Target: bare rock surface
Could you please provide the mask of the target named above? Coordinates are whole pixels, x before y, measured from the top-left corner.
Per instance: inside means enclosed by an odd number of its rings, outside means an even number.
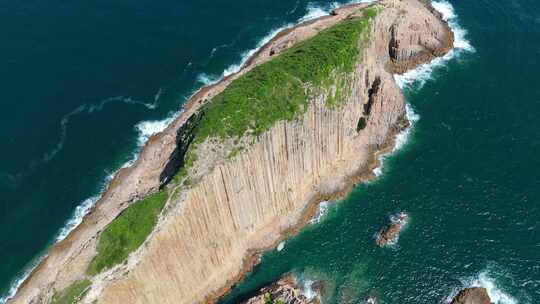
[[[317,296],[309,300],[302,292],[294,276],[289,275],[268,286],[261,289],[258,294],[241,303],[244,304],[266,304],[270,302],[278,304],[318,304],[320,302]]]
[[[387,226],[382,229],[378,234],[376,240],[376,244],[382,247],[396,242],[398,238],[400,233],[407,223],[408,219],[408,215],[404,213],[400,213],[392,219],[391,223]]]
[[[460,291],[452,301],[450,304],[492,304],[491,300],[488,294],[486,289],[481,287],[473,287],[471,288],[467,288]]]

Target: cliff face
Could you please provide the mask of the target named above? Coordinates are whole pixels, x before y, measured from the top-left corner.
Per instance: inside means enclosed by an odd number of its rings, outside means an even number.
[[[200,303],[219,295],[242,273],[251,253],[273,246],[283,235],[301,222],[307,211],[322,199],[347,190],[368,169],[376,151],[391,143],[394,134],[402,127],[404,119],[404,100],[390,73],[400,72],[445,53],[451,48],[453,37],[447,25],[425,5],[415,0],[381,1],[379,12],[373,23],[367,40],[363,41],[362,53],[353,71],[339,81],[346,81],[348,90],[340,96],[340,107],[329,107],[326,101],[336,94],[336,87],[312,97],[302,116],[292,121],[280,121],[264,133],[245,140],[254,143],[232,158],[224,157],[231,149],[227,144],[219,145],[209,139],[197,147],[200,157],[190,171],[197,181],[192,187],[177,187],[168,203],[169,208],[143,246],[122,265],[96,276],[83,302],[114,303]],[[46,303],[53,289],[60,289],[84,275],[84,270],[95,253],[96,237],[104,226],[125,207],[125,202],[155,189],[176,170],[191,139],[190,132],[200,117],[192,115],[198,107],[192,107],[163,134],[151,140],[134,168],[122,173],[126,178],[115,178],[117,184],[126,185],[124,189],[113,188],[106,195],[108,200],[94,211],[66,242],[57,245],[15,298],[14,303]],[[337,16],[324,18],[308,26],[284,33],[249,63],[255,65],[288,48],[295,43],[350,15],[361,15],[356,6],[336,11]],[[195,95],[192,104],[213,96],[224,87]],[[231,80],[226,78],[220,86],[226,86]],[[177,142],[173,132],[183,136]]]
[[[218,165],[197,184],[175,202],[178,207],[165,219],[142,254],[143,258],[126,277],[106,288],[102,296],[104,303],[178,303],[178,298],[183,303],[194,303],[217,290],[240,272],[246,255],[250,250],[264,248],[273,244],[279,239],[280,233],[295,225],[310,202],[314,202],[323,195],[328,195],[345,189],[350,179],[359,173],[368,163],[369,155],[386,141],[395,125],[404,113],[404,104],[390,74],[374,68],[369,70],[373,76],[369,76],[365,65],[360,65],[351,76],[352,92],[341,110],[333,110],[326,107],[321,96],[315,100],[299,122],[279,122],[245,152],[222,164]],[[364,130],[356,131],[358,121],[362,117],[374,79],[380,79],[379,90],[372,98],[371,112]]]
[[[192,188],[175,201],[176,209],[167,216],[140,255],[140,259],[128,274],[108,284],[99,298],[105,303],[192,303],[199,302],[216,292],[241,272],[247,253],[273,245],[279,240],[282,232],[296,225],[307,208],[321,198],[344,190],[369,164],[370,157],[390,139],[404,115],[404,101],[390,74],[381,63],[390,62],[399,67],[410,67],[447,50],[452,40],[438,41],[439,36],[449,35],[443,23],[435,17],[423,6],[411,0],[397,8],[387,8],[380,13],[374,25],[369,45],[353,73],[346,77],[351,87],[340,109],[333,109],[325,106],[326,94],[314,98],[305,114],[297,122],[282,121],[260,136],[257,141],[244,152],[226,162],[219,162]],[[358,130],[359,119],[366,119],[365,128]],[[432,50],[425,54],[427,45]]]

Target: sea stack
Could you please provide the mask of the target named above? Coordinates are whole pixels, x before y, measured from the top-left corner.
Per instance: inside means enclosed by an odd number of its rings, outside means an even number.
[[[151,137],[132,166],[119,171],[100,200],[79,226],[52,248],[9,303],[45,303],[77,289],[76,298],[85,303],[115,304],[190,303],[215,303],[251,269],[256,254],[269,249],[308,223],[320,202],[348,194],[354,185],[369,176],[377,161],[377,152],[391,149],[406,120],[405,100],[393,76],[447,53],[453,46],[454,36],[448,25],[426,0],[382,0],[369,4],[355,4],[336,9],[335,14],[308,21],[280,32],[249,59],[240,71],[202,89],[185,103],[182,113],[162,132]],[[385,239],[391,240],[397,233],[387,232]],[[400,231],[399,225],[389,231]]]
[[[406,224],[408,220],[408,215],[405,213],[400,213],[393,217],[391,223],[387,226],[382,229],[378,234],[376,240],[376,244],[382,247],[396,242],[402,230]]]
[[[452,301],[450,304],[492,304],[491,300],[488,294],[486,289],[481,287],[473,287],[471,288],[467,288],[460,291]]]

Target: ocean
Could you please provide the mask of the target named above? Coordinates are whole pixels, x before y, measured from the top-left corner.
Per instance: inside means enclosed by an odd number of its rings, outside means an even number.
[[[308,286],[310,281],[323,280],[327,283],[327,303],[356,303],[373,294],[384,303],[444,303],[463,286],[485,285],[496,303],[540,303],[540,177],[540,124],[535,123],[536,113],[540,113],[540,61],[540,5],[533,0],[479,1],[454,0],[435,2],[457,32],[456,50],[444,58],[396,79],[405,91],[413,127],[399,137],[399,148],[384,158],[383,166],[377,170],[378,180],[358,186],[349,196],[337,203],[328,203],[323,217],[280,246],[264,255],[261,263],[222,302],[235,303],[286,273],[293,272]],[[0,261],[0,304],[13,293],[20,282],[45,253],[48,246],[65,237],[97,199],[116,170],[132,162],[145,140],[178,114],[183,102],[197,89],[239,69],[243,61],[279,29],[323,14],[343,2],[293,0],[287,1],[147,1],[141,0],[74,2],[51,0],[3,3],[0,7],[0,32],[5,39],[2,48],[0,134]],[[411,220],[395,245],[381,249],[374,245],[374,234],[398,212],[406,212]]]

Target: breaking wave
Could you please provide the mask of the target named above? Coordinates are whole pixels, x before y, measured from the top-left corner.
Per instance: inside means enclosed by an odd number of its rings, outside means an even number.
[[[451,293],[444,301],[444,303],[450,303],[455,296],[464,288],[479,287],[485,288],[493,304],[516,304],[520,302],[511,295],[504,290],[493,276],[492,271],[488,270],[483,270],[475,277],[461,280],[462,286],[455,288]]]
[[[329,201],[323,201],[318,205],[318,210],[314,217],[308,222],[311,224],[316,224],[321,222],[325,217],[328,213],[330,209],[334,204],[335,206],[335,202]]]
[[[477,287],[484,287],[487,291],[490,298],[493,303],[498,304],[517,304],[517,300],[512,297],[512,296],[508,294],[499,287],[494,279],[490,277],[489,273],[486,271],[480,273],[477,279],[473,281],[472,286]]]
[[[247,62],[251,57],[281,31],[294,25],[300,23],[315,19],[329,14],[334,9],[342,5],[337,2],[332,2],[325,5],[320,5],[308,4],[306,14],[293,23],[287,23],[279,27],[272,30],[261,39],[259,41],[254,48],[246,51],[241,54],[241,60],[231,65],[224,70],[221,75],[212,75],[202,72],[197,77],[197,81],[204,85],[209,85],[217,83],[223,78],[238,72]],[[358,3],[366,3],[373,2],[373,0],[362,0],[358,1],[353,1],[347,2],[347,4]],[[214,55],[218,48],[223,46],[218,46],[212,50],[211,55]],[[296,10],[298,8],[294,8],[291,12]]]
[[[383,154],[378,157],[379,162],[379,166],[378,166],[372,170],[376,177],[382,176],[383,172],[384,163],[386,159],[397,151],[403,148],[407,143],[415,124],[420,118],[419,114],[416,113],[410,104],[406,103],[406,117],[410,124],[408,127],[396,135],[393,149],[388,153]]]

